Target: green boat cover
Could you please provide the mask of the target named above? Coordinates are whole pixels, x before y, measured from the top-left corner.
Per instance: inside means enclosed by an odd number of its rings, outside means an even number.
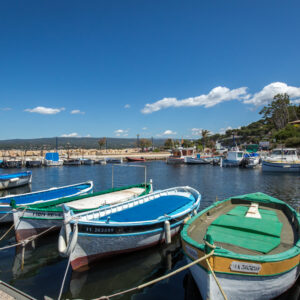
[[[280,243],[280,239],[282,227],[282,223],[279,222],[276,212],[264,209],[258,209],[262,219],[250,218],[245,216],[249,207],[245,206],[237,206],[226,214],[219,217],[208,227],[207,234],[211,235],[214,241],[218,242],[227,243],[251,250],[257,251],[263,253],[267,253],[278,246]]]

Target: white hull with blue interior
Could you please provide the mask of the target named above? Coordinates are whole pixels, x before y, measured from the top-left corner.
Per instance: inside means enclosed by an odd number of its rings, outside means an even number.
[[[227,154],[227,155],[226,159],[221,159],[220,167],[238,167],[241,163],[241,162],[244,158],[244,152],[242,151],[236,150],[238,151],[229,151]]]
[[[13,222],[13,212],[12,208],[10,204],[12,200],[18,205],[27,205],[35,203],[44,203],[62,198],[69,197],[91,193],[93,189],[93,181],[87,181],[87,182],[66,186],[58,188],[52,188],[45,190],[35,192],[16,195],[10,195],[0,198],[0,223]]]
[[[28,172],[24,172],[9,174],[1,174],[0,177],[0,190],[6,189],[13,188],[31,183],[32,179],[32,172],[30,171],[26,171]]]
[[[79,269],[102,257],[115,255],[121,253],[135,251],[161,243],[165,241],[169,243],[172,236],[179,232],[181,226],[186,218],[190,217],[196,213],[200,205],[201,195],[195,190],[189,187],[179,187],[153,193],[133,199],[124,203],[115,205],[109,208],[105,208],[93,211],[89,213],[83,213],[72,216],[71,211],[67,208],[64,216],[66,225],[62,227],[59,238],[59,251],[62,256],[70,256],[71,265],[74,270]]]

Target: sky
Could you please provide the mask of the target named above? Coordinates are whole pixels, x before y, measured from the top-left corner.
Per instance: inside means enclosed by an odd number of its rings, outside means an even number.
[[[74,0],[0,1],[0,127],[0,139],[35,138],[60,136],[95,137],[134,137],[138,134],[145,138],[200,138],[202,128],[215,133],[222,133],[227,129],[240,127],[260,119],[259,112],[263,106],[268,104],[277,93],[288,93],[293,103],[300,103],[300,1],[253,0],[203,1],[150,0],[78,1]]]

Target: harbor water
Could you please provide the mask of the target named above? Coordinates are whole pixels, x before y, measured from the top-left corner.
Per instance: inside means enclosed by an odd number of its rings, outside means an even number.
[[[300,174],[289,174],[263,173],[260,168],[256,169],[224,168],[208,165],[169,165],[162,161],[154,161],[136,165],[147,166],[146,172],[147,180],[152,179],[155,190],[188,185],[198,190],[202,195],[201,210],[213,203],[216,199],[221,200],[230,196],[254,192],[263,192],[285,201],[295,208],[299,209],[300,183]],[[65,284],[62,299],[92,299],[111,294],[134,287],[163,275],[180,267],[186,263],[180,246],[180,237],[174,238],[170,245],[162,245],[141,251],[123,255],[100,261],[83,272],[73,272],[69,270]],[[24,265],[22,267],[22,248],[11,248],[0,252],[0,280],[6,282],[38,299],[42,299],[46,295],[52,298],[57,299],[67,264],[67,259],[60,257],[57,250],[57,241],[58,233],[50,236],[37,239],[34,245],[26,245]],[[93,179],[95,191],[111,188],[112,184],[117,186],[140,183],[144,182],[145,171],[143,167],[131,167],[135,164],[128,164],[128,167],[108,165],[47,167],[32,169],[32,185],[12,190],[8,193],[20,193],[67,185]],[[194,285],[189,271],[184,271],[173,277],[139,291],[121,296],[113,299],[132,299],[136,300],[155,299],[200,299],[200,295]],[[278,299],[293,299],[292,296],[299,294],[299,279],[292,289]],[[15,243],[14,233],[12,232],[0,242],[0,247]],[[6,232],[9,227],[0,227],[0,237]],[[17,171],[16,170],[0,170],[0,174]],[[2,192],[2,196],[8,192]]]

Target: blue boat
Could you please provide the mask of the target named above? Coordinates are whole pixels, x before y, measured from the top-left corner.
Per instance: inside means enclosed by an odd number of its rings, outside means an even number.
[[[0,190],[6,189],[13,188],[31,183],[32,177],[32,172],[30,171],[24,171],[26,172],[22,172],[7,174],[0,174]]]
[[[191,217],[196,214],[200,204],[201,196],[199,192],[190,187],[178,187],[156,192],[143,196],[135,198],[125,202],[108,207],[81,213],[74,215],[68,206],[64,206],[64,217],[65,221],[60,232],[58,245],[59,251],[62,256],[69,256],[73,270],[77,270],[89,264],[97,259],[122,253],[140,250],[164,242],[168,244],[171,242],[171,238],[180,231],[181,225]]]
[[[87,182],[70,185],[56,188],[56,187],[45,190],[34,192],[17,195],[10,195],[0,198],[0,223],[13,222],[12,209],[10,205],[12,199],[16,205],[27,205],[35,203],[47,203],[48,201],[57,200],[57,199],[69,197],[91,193],[93,189],[93,181],[87,181]]]

